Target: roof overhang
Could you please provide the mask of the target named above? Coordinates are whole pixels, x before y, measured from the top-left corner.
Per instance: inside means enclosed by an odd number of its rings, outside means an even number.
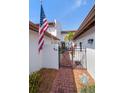
[[[94,26],[95,26],[95,4],[87,16],[81,24],[78,30],[75,34],[73,38],[73,40],[75,40],[81,35],[87,31],[89,30],[87,29],[89,29]]]
[[[76,30],[70,30],[72,31],[69,30],[67,31],[61,31],[61,34],[67,34],[69,32],[76,32]]]
[[[33,31],[38,32],[39,28],[37,25],[30,21],[29,22],[29,29]],[[61,40],[59,39],[48,32],[46,30],[45,34],[47,37],[52,38],[55,40]]]

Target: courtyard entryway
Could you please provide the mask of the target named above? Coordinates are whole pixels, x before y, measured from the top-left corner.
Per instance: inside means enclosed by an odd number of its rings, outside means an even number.
[[[80,90],[84,87],[80,79],[80,78],[83,74],[84,73],[88,76],[89,80],[89,82],[87,82],[91,85],[94,84],[94,81],[87,71],[85,69],[81,69],[79,68],[73,67],[73,63],[70,58],[69,53],[70,52],[64,52],[61,57],[60,66],[60,68],[53,83],[52,88],[50,93],[80,93]]]
[[[73,60],[72,59],[72,52],[70,51],[65,51],[65,52],[61,54],[60,61],[60,68],[57,70],[58,69],[43,68],[40,70],[36,72],[31,74],[30,77],[30,93],[94,93],[95,90],[94,90],[95,84],[94,79],[91,77],[86,68],[83,68],[81,64],[78,63],[78,64]],[[86,80],[83,76],[87,76],[87,81],[88,81],[87,83],[87,87],[84,83],[84,80]],[[90,90],[86,90],[88,91],[92,91],[94,92],[86,92],[86,91],[85,87],[86,89],[88,86]],[[75,53],[76,55],[76,52]],[[92,87],[89,87],[90,86]]]

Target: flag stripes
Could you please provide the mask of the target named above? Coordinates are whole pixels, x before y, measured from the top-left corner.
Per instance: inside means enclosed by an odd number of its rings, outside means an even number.
[[[40,51],[43,47],[44,43],[44,34],[45,32],[48,28],[48,23],[46,17],[45,19],[45,15],[41,4],[41,9],[40,20],[39,31],[39,35],[38,48],[39,53]]]

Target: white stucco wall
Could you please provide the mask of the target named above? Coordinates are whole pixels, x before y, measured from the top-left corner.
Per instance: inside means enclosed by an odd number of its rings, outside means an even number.
[[[42,63],[42,67],[45,67],[45,68],[55,68],[55,69],[58,69],[58,66],[60,66],[58,65],[58,44],[51,44],[51,38],[48,37],[45,37],[45,42],[47,42],[44,44],[44,47],[42,51],[43,52],[43,55],[42,55],[42,61],[44,62]],[[54,48],[56,48],[54,49]],[[56,49],[56,50],[55,50]]]
[[[56,21],[55,22],[55,26],[49,26],[48,30],[47,28],[47,32],[48,32],[55,36],[59,38],[61,38],[61,29],[62,31],[60,23]]]
[[[49,27],[47,31],[48,32],[55,36],[57,36],[57,31],[56,27]]]
[[[79,43],[82,42],[82,45],[83,49],[86,49],[86,57],[87,65],[87,69],[90,75],[95,79],[95,26],[91,28],[86,32],[77,38],[74,42],[76,44],[77,44],[78,49],[80,47]],[[92,44],[89,44],[88,41],[89,39],[93,39],[94,40]]]
[[[82,42],[83,49],[84,48],[90,48],[95,49],[95,27],[93,27],[79,37],[74,41],[77,45],[77,47],[79,47],[79,43]],[[92,44],[90,44],[88,43],[88,39],[93,39],[94,40]]]
[[[38,40],[38,36],[37,32],[31,31],[29,31],[29,71],[30,73],[38,70],[41,68],[42,68],[42,54],[40,53],[39,55],[38,50],[38,42],[37,44]]]
[[[87,69],[90,75],[95,79],[95,50],[90,48],[87,48],[86,51],[86,56],[87,60],[86,58],[87,64]]]
[[[62,28],[60,22],[56,21],[55,20],[56,25],[55,25],[57,32],[56,31],[57,35],[56,38],[57,36],[60,40],[61,36],[61,32]]]
[[[58,51],[55,51],[54,48],[58,49],[58,45],[56,44],[51,44],[51,41],[52,39],[46,36],[44,38],[45,43],[43,48],[40,52],[39,54],[38,51],[38,33],[33,31],[29,31],[29,72],[31,73],[40,69],[44,67],[45,68],[51,68],[58,69]]]

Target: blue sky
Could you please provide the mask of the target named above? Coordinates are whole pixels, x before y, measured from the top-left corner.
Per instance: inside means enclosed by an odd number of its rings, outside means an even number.
[[[93,0],[42,0],[43,2],[43,6],[45,14],[49,22],[55,21],[53,20],[55,19],[59,22],[61,23],[62,29],[63,30],[73,30],[78,29],[81,23],[87,15],[93,6],[95,1]],[[39,23],[40,15],[40,0],[29,0],[29,18],[32,22],[37,23]]]

